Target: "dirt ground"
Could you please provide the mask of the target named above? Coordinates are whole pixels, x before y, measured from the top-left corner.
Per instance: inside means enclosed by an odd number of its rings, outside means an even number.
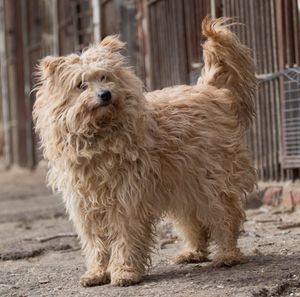
[[[281,209],[277,209],[261,206],[257,209],[247,210],[247,220],[240,238],[239,244],[245,256],[242,264],[229,268],[211,268],[210,263],[185,265],[175,265],[170,260],[179,250],[182,243],[179,239],[173,243],[170,239],[176,236],[169,224],[163,223],[158,226],[158,230],[160,246],[153,256],[153,266],[143,283],[131,287],[123,288],[106,285],[101,287],[81,288],[78,282],[80,275],[85,271],[83,259],[77,239],[73,235],[73,229],[65,214],[64,206],[59,197],[52,194],[45,186],[45,173],[40,169],[33,173],[14,170],[8,173],[0,173],[0,296],[64,296],[96,296],[119,297],[132,296],[163,297],[170,296],[174,297],[201,296],[209,297],[216,296],[233,296],[237,297],[251,296],[255,297],[300,296],[300,225],[287,226],[300,221],[300,209],[290,212]],[[69,236],[54,238],[49,237],[62,233]]]

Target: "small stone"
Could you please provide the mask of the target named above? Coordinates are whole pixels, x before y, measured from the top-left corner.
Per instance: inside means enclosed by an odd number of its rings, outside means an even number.
[[[49,283],[49,280],[39,280],[40,285],[41,284],[45,284]]]

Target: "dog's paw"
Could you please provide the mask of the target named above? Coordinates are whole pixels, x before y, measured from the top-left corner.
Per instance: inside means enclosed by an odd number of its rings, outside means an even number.
[[[97,271],[95,272],[94,270],[93,272],[87,271],[80,279],[80,284],[84,287],[85,287],[108,284],[110,282],[110,278],[108,273],[107,272]]]
[[[128,286],[136,284],[140,282],[142,278],[142,276],[140,273],[129,271],[124,270],[120,270],[111,274],[111,284],[115,286],[122,286],[120,287]]]
[[[207,262],[209,261],[206,255],[201,252],[197,252],[187,251],[188,252],[184,252],[178,255],[173,259],[176,264],[181,264],[198,263]]]
[[[230,267],[240,263],[241,262],[242,254],[239,250],[238,248],[237,250],[229,252],[223,253],[218,253],[214,259],[213,260],[212,266],[217,268],[218,267]]]

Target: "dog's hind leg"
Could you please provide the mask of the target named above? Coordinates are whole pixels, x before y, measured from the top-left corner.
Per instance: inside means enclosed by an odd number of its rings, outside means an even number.
[[[218,249],[216,254],[213,260],[213,266],[217,267],[224,266],[231,266],[236,264],[240,262],[242,254],[237,246],[238,238],[240,230],[240,227],[244,219],[244,212],[242,208],[237,201],[231,200],[231,202],[227,203],[223,215],[222,213],[223,218],[222,222],[212,222],[211,235],[216,244]]]
[[[176,219],[176,223],[175,224],[177,229],[179,230],[183,237],[186,245],[184,251],[179,254],[173,259],[176,264],[180,264],[197,263],[204,262],[208,261],[207,257],[208,253],[207,249],[208,247],[209,233],[206,227],[193,215],[188,215],[185,217],[180,219]]]

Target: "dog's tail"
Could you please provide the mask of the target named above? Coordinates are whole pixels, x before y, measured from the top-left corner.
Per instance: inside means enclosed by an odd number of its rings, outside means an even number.
[[[229,25],[224,24],[231,19],[225,18],[221,18],[212,20],[207,17],[202,21],[202,34],[208,38],[203,45],[204,65],[201,76],[198,81],[198,84],[205,84],[212,85],[218,88],[226,88],[231,91],[237,103],[238,114],[242,124],[246,127],[250,125],[255,114],[254,99],[257,83],[255,76],[255,67],[254,62],[250,54],[250,50],[240,42],[238,38],[233,32],[228,29]]]

